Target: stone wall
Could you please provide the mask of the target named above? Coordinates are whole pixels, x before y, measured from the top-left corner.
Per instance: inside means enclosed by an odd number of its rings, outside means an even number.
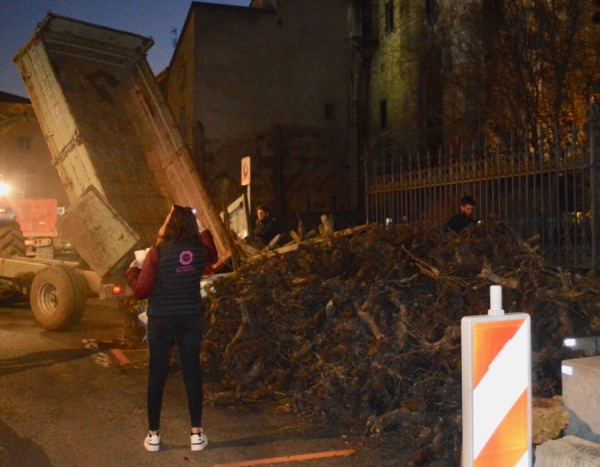
[[[346,2],[342,0],[282,0],[265,4],[265,8],[250,8],[200,3],[193,3],[166,78],[167,101],[175,117],[181,124],[185,140],[191,147],[195,163],[218,207],[231,202],[245,190],[240,186],[241,158],[251,156],[251,205],[269,204],[277,217],[320,212],[356,209],[356,191],[348,147],[349,81],[349,56],[346,51]]]

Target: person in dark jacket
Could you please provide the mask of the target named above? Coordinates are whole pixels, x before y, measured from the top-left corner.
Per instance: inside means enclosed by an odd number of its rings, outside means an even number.
[[[197,220],[191,208],[174,205],[159,232],[156,245],[149,249],[141,267],[134,260],[127,272],[129,285],[138,299],[148,299],[147,316],[149,357],[147,391],[147,403],[149,430],[143,444],[148,451],[158,451],[160,447],[160,418],[164,389],[168,373],[170,353],[173,342],[177,345],[183,379],[186,387],[189,414],[191,423],[190,443],[192,451],[201,451],[209,443],[201,427],[203,404],[203,384],[199,357],[201,344],[203,308],[200,287],[201,275],[206,265],[214,264],[218,258],[213,236]]]
[[[262,205],[257,208],[257,215],[258,219],[254,233],[254,237],[262,243],[268,245],[272,241],[274,237],[281,233],[281,230],[275,219],[270,217],[270,209],[266,206]]]
[[[447,232],[453,231],[458,233],[476,223],[473,218],[475,206],[475,199],[468,195],[462,198],[460,202],[460,210],[461,212],[454,215],[447,221],[444,231]]]

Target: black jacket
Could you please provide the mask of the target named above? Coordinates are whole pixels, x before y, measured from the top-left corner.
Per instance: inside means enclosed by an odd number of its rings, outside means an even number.
[[[457,233],[461,232],[464,229],[468,227],[476,221],[473,218],[469,217],[462,213],[458,213],[451,217],[446,224],[444,231],[446,232],[453,231]]]
[[[275,220],[268,217],[265,221],[258,221],[256,228],[255,227],[254,237],[265,245],[269,244],[272,239],[277,235],[281,233],[281,229]]]

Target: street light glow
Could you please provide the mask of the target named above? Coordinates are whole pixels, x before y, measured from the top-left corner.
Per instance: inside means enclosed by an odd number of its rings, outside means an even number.
[[[3,182],[0,182],[0,196],[3,197],[7,196],[10,191],[10,189],[9,185]]]

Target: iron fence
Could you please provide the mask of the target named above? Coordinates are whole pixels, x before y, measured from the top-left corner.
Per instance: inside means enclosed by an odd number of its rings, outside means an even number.
[[[388,166],[384,168],[372,167],[366,172],[366,216],[368,222],[389,226],[401,224],[424,227],[442,228],[449,217],[458,211],[460,199],[466,194],[473,196],[477,202],[475,218],[481,221],[484,228],[496,219],[504,222],[525,240],[538,234],[545,260],[556,266],[596,270],[597,262],[598,214],[596,153],[596,112],[589,117],[589,141],[579,146],[575,139],[571,145],[534,151],[505,150],[477,155],[473,152],[456,157],[438,158],[447,161],[435,164],[425,163],[421,166],[408,164],[407,168]]]

